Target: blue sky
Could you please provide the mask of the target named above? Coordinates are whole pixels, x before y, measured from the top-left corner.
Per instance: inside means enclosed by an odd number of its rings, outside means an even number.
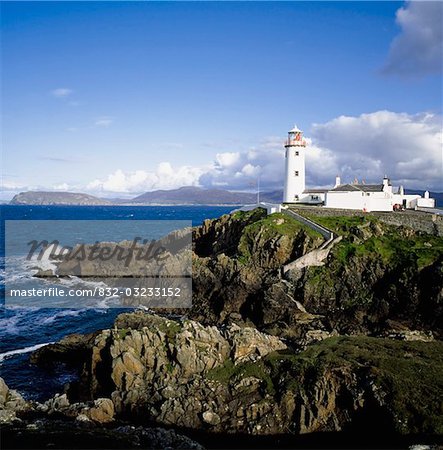
[[[371,2],[3,2],[1,6],[2,64],[3,197],[25,189],[63,189],[126,196],[157,188],[171,188],[186,184],[244,189],[260,174],[266,187],[279,188],[283,165],[281,141],[294,122],[305,131],[312,147],[308,178],[311,185],[326,185],[338,173],[376,179],[389,170],[395,181],[407,183],[411,187],[441,189],[441,155],[435,145],[441,140],[441,57],[434,57],[441,46],[441,8],[435,3]],[[431,33],[424,36],[419,32],[428,26]]]

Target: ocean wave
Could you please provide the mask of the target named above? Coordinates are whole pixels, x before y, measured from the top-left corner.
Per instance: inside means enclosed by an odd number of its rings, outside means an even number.
[[[56,320],[67,317],[75,317],[86,311],[88,311],[88,308],[83,308],[81,309],[67,310],[63,310],[58,312],[51,316],[43,318],[38,321],[39,324],[44,325],[48,325],[54,323]]]
[[[47,342],[49,343],[38,344],[28,347],[13,350],[3,353],[0,354],[0,364],[6,359],[12,357],[16,355],[28,353],[36,350],[50,344],[53,344],[53,342]]]
[[[3,310],[7,313],[6,317],[0,318],[0,325],[1,335],[14,334],[19,334],[22,329],[26,329],[29,325],[25,319],[27,315],[36,311],[41,308],[35,307],[30,307],[8,306],[9,307]],[[24,322],[21,325],[20,322]]]
[[[33,255],[30,259],[24,258],[25,262],[24,264],[25,268],[30,269],[35,271],[42,270],[56,270],[56,265],[54,260],[49,258],[50,252],[46,251],[40,259],[38,255]]]

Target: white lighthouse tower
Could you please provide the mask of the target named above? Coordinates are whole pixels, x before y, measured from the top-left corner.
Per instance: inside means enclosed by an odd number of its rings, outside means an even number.
[[[306,142],[303,138],[303,132],[296,126],[288,132],[288,138],[285,144],[286,151],[285,160],[286,160],[285,167],[286,170],[285,175],[284,195],[283,202],[286,203],[292,203],[297,202],[300,200],[305,189],[305,158]]]

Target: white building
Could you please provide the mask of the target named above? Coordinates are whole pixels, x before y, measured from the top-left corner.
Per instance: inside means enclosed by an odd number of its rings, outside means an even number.
[[[284,196],[283,203],[313,204],[322,205],[329,208],[333,208],[357,210],[368,212],[373,211],[391,211],[402,208],[415,209],[419,207],[430,208],[435,208],[435,200],[429,197],[429,191],[425,192],[424,197],[417,195],[406,195],[402,186],[395,193],[389,179],[385,176],[381,184],[369,184],[354,182],[350,184],[342,184],[339,176],[336,177],[335,184],[332,189],[305,189],[305,162],[306,142],[303,138],[303,133],[295,126],[288,134],[288,138],[285,143],[286,153],[286,165]]]
[[[306,142],[303,138],[303,132],[296,126],[288,132],[288,138],[285,144],[286,151],[285,156],[285,174],[284,197],[283,202],[288,203],[297,202],[301,200],[305,187],[305,158]]]

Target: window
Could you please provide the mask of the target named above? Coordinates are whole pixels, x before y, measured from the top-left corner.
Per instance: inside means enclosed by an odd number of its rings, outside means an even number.
[[[315,195],[312,195],[311,198],[313,200],[319,200],[319,196]]]
[[[295,151],[295,156],[299,156],[299,151]]]
[[[294,176],[299,176],[299,171],[294,171]]]
[[[295,195],[294,198],[294,200],[299,200],[299,195]]]

